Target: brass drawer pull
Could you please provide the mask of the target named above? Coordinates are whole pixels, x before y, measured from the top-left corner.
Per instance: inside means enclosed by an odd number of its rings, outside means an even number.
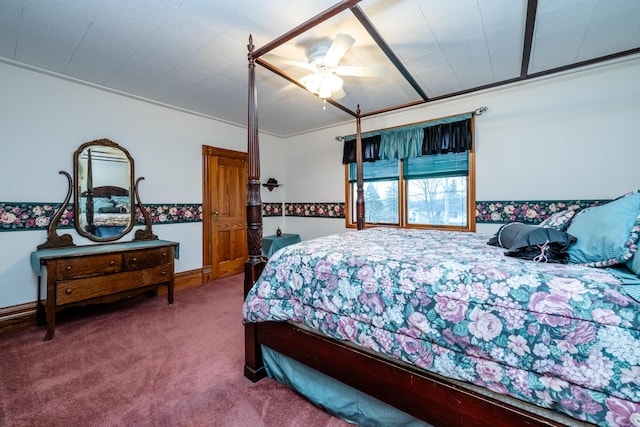
[[[111,266],[113,266],[117,263],[113,260],[111,260],[109,264]]]
[[[73,293],[73,289],[69,288],[65,290],[65,292],[67,295],[71,295]]]
[[[137,262],[138,260],[138,258],[136,257],[132,257],[132,262]]]
[[[168,273],[166,271],[162,271],[161,274],[163,276],[164,276]]]
[[[71,265],[67,265],[66,270],[69,271],[73,268],[72,267]]]
[[[167,255],[167,252],[163,252],[162,255],[164,257],[168,256]]]

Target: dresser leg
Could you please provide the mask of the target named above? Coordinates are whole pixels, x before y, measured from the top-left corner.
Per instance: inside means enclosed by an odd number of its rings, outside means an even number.
[[[46,325],[47,329],[46,334],[44,340],[47,341],[52,339],[54,335],[55,329],[55,308],[50,310],[48,306],[45,310],[46,312]]]
[[[174,300],[174,283],[172,280],[168,285],[168,304],[171,305],[173,304]]]
[[[52,339],[54,335],[56,320],[56,283],[54,275],[50,274],[48,270],[47,275],[47,298],[45,307],[47,330],[44,341],[47,341]]]
[[[41,280],[41,276],[38,276],[37,302],[36,309],[36,323],[39,327],[46,324],[46,314],[45,306],[42,301]]]
[[[55,329],[55,307],[45,307],[46,315],[46,323],[47,329],[46,334],[44,340],[47,341],[52,339],[54,335]]]
[[[38,326],[42,326],[46,324],[46,310],[44,304],[43,305],[41,301],[38,301],[36,308],[36,323]]]

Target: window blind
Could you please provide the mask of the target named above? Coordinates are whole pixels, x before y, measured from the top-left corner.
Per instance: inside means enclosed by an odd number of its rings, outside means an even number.
[[[376,181],[392,179],[399,179],[399,163],[398,159],[388,159],[386,160],[379,160],[373,163],[363,163],[363,181]],[[349,182],[354,183],[356,180],[356,163],[349,163]]]
[[[444,177],[467,176],[469,169],[469,156],[467,151],[459,153],[436,154],[405,159],[403,163],[403,173],[404,179],[419,179],[437,177]]]

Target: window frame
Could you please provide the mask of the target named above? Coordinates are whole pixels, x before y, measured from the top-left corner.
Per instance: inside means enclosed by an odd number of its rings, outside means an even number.
[[[373,223],[365,221],[365,227],[377,227],[381,226],[398,228],[417,229],[427,229],[453,231],[475,232],[476,228],[475,161],[474,140],[472,143],[472,149],[468,151],[468,175],[466,176],[467,184],[467,201],[466,205],[467,213],[467,224],[460,226],[451,225],[421,224],[409,224],[407,216],[408,209],[407,186],[407,181],[404,177],[403,168],[404,164],[402,159],[398,159],[399,163],[398,187],[398,208],[399,224],[381,223]],[[356,183],[350,183],[349,176],[349,164],[344,164],[345,176],[345,218],[346,228],[357,228],[356,218],[352,218],[354,211],[356,193],[355,189]],[[365,219],[366,217],[366,202],[365,204]],[[475,136],[472,131],[473,140]],[[354,191],[350,190],[354,187]]]

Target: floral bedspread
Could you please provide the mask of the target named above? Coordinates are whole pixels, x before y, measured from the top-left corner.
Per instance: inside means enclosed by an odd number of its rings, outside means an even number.
[[[486,244],[490,236],[481,234],[383,228],[371,228],[307,241],[279,250],[270,260],[243,305],[244,322],[287,321],[301,322],[334,338],[345,340],[451,378],[465,381],[603,426],[640,425],[640,303],[626,295],[620,280],[605,270],[574,265],[544,264],[504,256],[504,250]]]

